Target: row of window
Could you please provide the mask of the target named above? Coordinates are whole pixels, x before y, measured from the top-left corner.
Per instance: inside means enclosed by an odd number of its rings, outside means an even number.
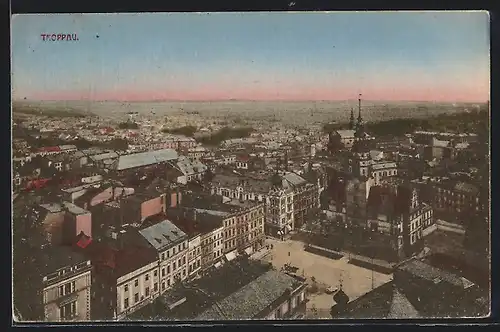
[[[76,288],[76,286],[75,281],[73,281],[60,286],[59,287],[59,296],[63,296],[71,294],[71,293],[75,292]]]
[[[170,257],[175,255],[183,250],[187,249],[187,244],[186,242],[182,242],[184,243],[178,245],[177,247],[173,247],[172,250],[172,255],[170,249],[165,252],[164,251],[161,255],[161,260],[164,260],[170,258]]]
[[[201,260],[199,259],[195,262],[192,263],[194,264],[190,264],[188,269],[188,273],[190,273],[195,270],[199,268],[201,264]]]
[[[75,300],[60,307],[59,309],[59,313],[61,320],[65,320],[72,319],[76,317],[78,312],[77,309],[77,301]]]
[[[177,262],[173,262],[172,265],[172,272],[174,272],[179,268],[180,268],[186,264],[186,256],[183,256],[182,259],[180,257]],[[161,270],[161,276],[163,277],[166,275],[171,273],[171,268],[170,264],[168,265],[167,266],[165,271],[165,267],[164,266]],[[166,271],[166,273],[164,272]]]

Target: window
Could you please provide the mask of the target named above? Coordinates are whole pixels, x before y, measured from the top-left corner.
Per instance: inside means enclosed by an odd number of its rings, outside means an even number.
[[[178,266],[181,266],[181,260],[179,257],[178,262]]]
[[[170,256],[170,250],[168,250],[167,253],[167,258],[171,257]]]
[[[186,263],[186,259],[185,255],[182,259],[182,263],[183,265]]]
[[[168,265],[167,268],[167,274],[170,274],[170,265]]]
[[[148,281],[149,279],[149,274],[146,274],[145,276],[145,280]]]
[[[145,291],[145,295],[146,297],[149,296],[150,292],[150,291],[149,287],[146,287]]]
[[[139,302],[139,293],[135,293],[134,298],[135,303]]]
[[[167,283],[169,287],[171,284],[171,283],[170,279],[167,279]]]
[[[62,296],[70,294],[74,292],[75,290],[75,281],[73,281],[71,282],[66,284],[59,287],[59,295]]]
[[[125,285],[124,287],[124,291],[127,292],[128,292],[128,285]]]
[[[173,262],[173,270],[176,270],[176,262]]]
[[[77,307],[76,301],[74,301],[67,304],[66,304],[60,308],[60,317],[63,319],[69,319],[74,318],[77,314],[76,306]]]
[[[184,269],[183,269],[182,274],[183,278],[186,274],[186,270]]]
[[[165,282],[162,282],[162,290],[165,290]]]
[[[178,248],[179,253],[181,250],[181,245],[179,243]]]
[[[158,276],[158,272],[156,269],[154,272],[154,277],[157,277]]]
[[[173,250],[173,254],[174,256],[176,252],[176,248],[174,246]]]
[[[163,260],[165,260],[165,253],[162,253],[161,258]]]
[[[165,275],[165,268],[161,268],[163,269],[160,271],[162,271],[161,276],[164,277]]]
[[[139,283],[138,279],[136,279],[134,283],[135,287],[138,287]]]
[[[129,306],[129,299],[127,298],[125,298],[124,303],[124,307],[126,310]]]

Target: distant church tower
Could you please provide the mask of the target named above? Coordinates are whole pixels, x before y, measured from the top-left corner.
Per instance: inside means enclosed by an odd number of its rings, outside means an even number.
[[[355,128],[355,122],[354,111],[352,107],[351,109],[350,120],[349,124],[349,128],[350,130],[354,130]]]
[[[361,94],[359,94],[358,101],[358,117],[357,121],[356,128],[358,131],[363,129],[363,120],[361,114]]]

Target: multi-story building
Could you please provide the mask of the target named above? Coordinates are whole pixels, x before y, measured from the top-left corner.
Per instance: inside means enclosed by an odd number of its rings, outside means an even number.
[[[130,244],[126,242],[127,232],[134,232],[135,230],[124,229],[119,232],[115,232],[111,235],[113,239],[106,242],[92,243],[93,248],[89,248],[93,254],[93,259],[95,267],[92,304],[94,309],[92,318],[98,320],[114,319],[119,320],[140,309],[158,297],[160,291],[159,286],[159,270],[158,258],[154,249]]]
[[[297,174],[292,172],[288,172],[283,177],[291,186],[294,192],[293,199],[294,223],[293,228],[299,228],[307,222],[307,218],[309,214],[315,211],[319,208],[319,181],[315,181],[316,183],[309,182],[305,179]]]
[[[260,319],[284,320],[301,318],[305,316],[307,297],[305,279],[290,275],[274,270],[267,264],[257,261],[237,258],[227,263],[212,273],[197,279],[194,287],[189,284],[182,288],[170,291],[155,303],[142,312],[136,319],[150,319],[153,315],[158,319],[181,320],[237,320]]]
[[[295,222],[295,216],[299,217],[299,225],[305,222],[305,217],[310,211],[319,207],[318,183],[311,184],[297,174],[290,172],[283,172],[279,173],[275,173],[271,178],[241,177],[217,174],[212,181],[212,194],[216,194],[224,196],[228,198],[244,201],[264,202],[265,216],[265,233],[277,237],[282,237],[286,235],[296,227]],[[297,205],[297,213],[295,213],[295,202]]]
[[[264,228],[264,203],[242,202],[232,201],[231,204],[226,204],[233,207],[231,212],[224,218],[224,240],[223,249],[224,253],[230,253],[236,251],[245,252],[249,254],[260,249],[263,245],[265,237]]]
[[[92,267],[91,262],[82,255],[73,251],[68,247],[57,247],[46,244],[41,247],[29,247],[25,245],[16,247],[14,259],[14,291],[13,295],[15,312],[17,321],[42,321],[53,322],[86,321],[91,319],[91,297]]]
[[[391,218],[391,233],[394,237],[394,242],[399,258],[407,257],[423,249],[423,238],[435,229],[434,217],[432,207],[420,201],[419,196],[419,192],[415,186],[407,184],[397,186],[394,202],[393,215]]]
[[[356,146],[351,152],[348,159],[347,158],[348,164],[346,170],[354,176],[362,178],[372,177],[375,181],[375,185],[382,183],[385,179],[398,176],[398,167],[397,162],[385,160],[379,156],[376,155],[375,151],[371,151],[367,145],[363,146]]]
[[[171,222],[166,219],[157,223],[139,230],[138,233],[142,239],[142,244],[153,248],[156,250],[159,263],[159,276],[160,294],[172,287],[178,281],[185,280],[188,276],[188,270],[187,259],[189,250],[188,247],[188,236]]]
[[[191,269],[191,275],[195,275],[221,262],[224,253],[222,249],[223,239],[223,227],[222,220],[224,213],[217,213],[217,211],[204,210],[189,208],[172,208],[168,210],[169,217],[175,225],[184,231],[188,235],[191,248],[189,257],[192,257],[192,261],[190,261]]]
[[[188,255],[188,273],[189,277],[196,276],[201,270],[201,254],[202,256],[201,247],[201,234],[196,235],[189,238],[188,246],[189,250]]]
[[[223,226],[221,222],[216,223],[211,225],[205,225],[209,227],[206,231],[202,233],[200,241],[201,241],[201,268],[205,270],[213,266],[217,267],[221,264],[222,258],[224,253],[222,249],[223,240]]]
[[[478,186],[474,185],[475,184],[460,181],[444,180],[444,181],[428,184],[433,187],[432,194],[431,203],[437,212],[455,217],[462,220],[462,216],[467,216],[468,212],[476,213],[481,210],[481,205]]]

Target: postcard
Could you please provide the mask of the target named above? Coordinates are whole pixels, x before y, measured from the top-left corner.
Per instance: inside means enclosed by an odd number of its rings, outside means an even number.
[[[11,30],[12,95],[13,321],[63,323],[139,321],[186,322],[245,320],[279,321],[357,319],[412,319],[482,317],[490,315],[490,80],[489,15],[486,11],[395,12],[266,12],[66,14],[13,15]]]

